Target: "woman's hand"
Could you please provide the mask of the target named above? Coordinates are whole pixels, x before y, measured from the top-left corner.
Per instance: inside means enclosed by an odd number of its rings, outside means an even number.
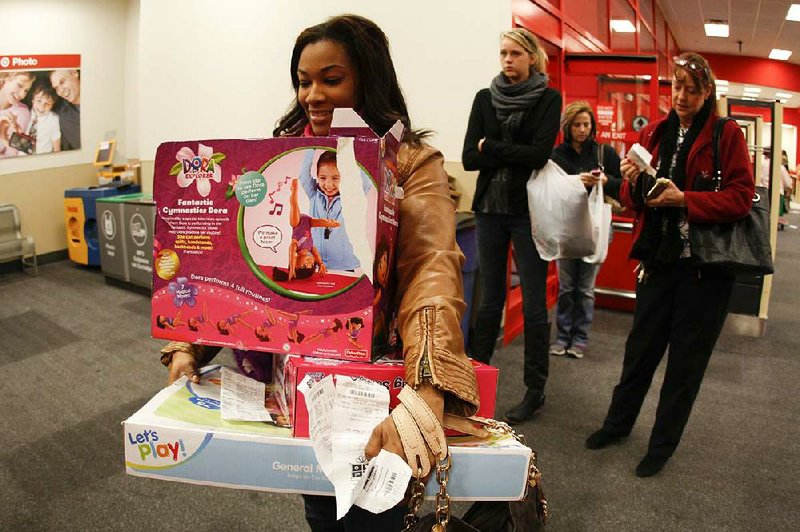
[[[368,460],[376,456],[383,449],[396,454],[408,461],[403,449],[401,438],[392,418],[387,416],[374,430],[365,448],[365,455]],[[417,393],[431,409],[441,425],[444,414],[444,396],[442,392],[429,383],[423,383],[417,391]],[[436,464],[437,460],[428,448],[429,458],[432,464]]]
[[[602,180],[603,187],[608,183],[608,179],[604,172],[600,172],[596,174],[587,172],[583,172],[579,174],[581,181],[585,187],[590,188],[594,186]]]
[[[171,361],[169,365],[169,385],[182,376],[187,376],[193,383],[200,383],[200,377],[197,371],[196,359],[190,354],[184,351],[177,350],[173,352]]]
[[[645,204],[649,207],[685,207],[685,195],[671,180],[661,193],[654,198],[646,200]]]
[[[630,181],[631,185],[635,185],[641,172],[636,164],[631,161],[627,157],[621,160],[620,169],[623,179]]]

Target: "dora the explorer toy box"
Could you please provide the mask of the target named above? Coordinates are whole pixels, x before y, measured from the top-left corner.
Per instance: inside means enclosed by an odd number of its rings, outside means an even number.
[[[394,321],[390,295],[398,221],[396,159],[403,128],[399,122],[381,139],[351,109],[336,109],[330,137],[286,137],[256,140],[208,140],[160,144],[155,160],[154,195],[156,206],[154,278],[152,302],[152,336],[202,344],[361,361],[368,361],[395,349]]]

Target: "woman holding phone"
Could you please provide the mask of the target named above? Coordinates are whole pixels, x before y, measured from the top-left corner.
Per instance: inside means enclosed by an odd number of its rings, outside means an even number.
[[[721,187],[716,192],[713,171],[712,131],[717,120],[714,76],[706,59],[698,54],[686,52],[674,58],[671,97],[672,108],[667,117],[651,124],[641,131],[639,141],[657,163],[656,177],[669,181],[660,193],[648,194],[656,181],[626,156],[621,163],[623,182],[620,189],[621,202],[636,213],[631,257],[640,261],[633,324],[626,343],[621,378],[615,388],[603,426],[585,440],[588,449],[599,449],[625,437],[631,432],[657,367],[669,347],[667,365],[647,452],[636,468],[636,476],[645,477],[657,474],[676,450],[700,388],[707,365],[726,318],[734,277],[715,271],[700,269],[694,264],[689,238],[689,225],[697,223],[724,223],[740,220],[750,212],[754,191],[754,179],[746,141],[738,125],[731,120],[725,123],[720,135]]]
[[[596,133],[596,120],[591,106],[585,101],[575,101],[566,106],[562,114],[561,125],[564,141],[552,151],[551,159],[570,175],[579,175],[588,193],[601,181],[605,195],[618,198],[621,180],[620,171],[620,158],[611,146],[597,143],[595,139]],[[595,281],[600,265],[587,263],[580,259],[559,259],[557,263],[559,279],[559,292],[556,317],[557,333],[556,338],[550,349],[550,354],[558,356],[568,355],[577,359],[583,358],[588,343],[593,314]]]

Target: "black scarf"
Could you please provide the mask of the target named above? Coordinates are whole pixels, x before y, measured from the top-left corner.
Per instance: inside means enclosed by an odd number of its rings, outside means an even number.
[[[490,85],[491,100],[498,119],[502,124],[503,140],[509,142],[513,140],[513,135],[521,126],[523,114],[529,109],[534,106],[546,89],[549,77],[545,74],[532,71],[530,77],[525,81],[517,83],[511,83],[507,77],[501,73],[493,79]]]
[[[684,245],[680,234],[679,225],[682,208],[673,207],[650,208],[645,206],[643,231],[632,247],[631,257],[642,261],[646,269],[652,269],[661,266],[675,263],[681,255]],[[694,118],[679,149],[671,179],[680,190],[684,190],[686,175],[686,165],[689,152],[711,114],[713,103],[709,98]],[[673,156],[676,149],[680,125],[679,119],[675,111],[671,110],[667,118],[658,151],[658,164],[657,177],[671,178],[669,173]],[[643,173],[634,190],[636,197],[643,198],[654,182],[652,178],[646,179]]]

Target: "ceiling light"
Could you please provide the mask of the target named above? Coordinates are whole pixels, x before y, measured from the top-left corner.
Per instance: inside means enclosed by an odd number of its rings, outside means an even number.
[[[717,79],[716,82],[717,85],[728,86],[729,83],[728,80],[721,79]]]
[[[644,75],[642,76],[643,80],[648,81],[652,79],[652,76],[650,75]]]
[[[788,50],[776,49],[772,49],[769,55],[769,59],[782,60],[788,60],[791,55],[792,55],[792,51]]]
[[[762,89],[759,87],[746,87],[742,90],[747,93],[753,93],[757,94],[761,92]]]
[[[777,98],[784,99],[790,99],[794,96],[792,94],[788,93],[780,92],[776,92],[775,95]]]
[[[786,16],[786,20],[792,21],[796,21],[800,22],[800,4],[792,4],[790,7]]]
[[[742,96],[742,100],[753,101],[757,100],[755,99],[757,98],[746,96]]]
[[[719,86],[718,88],[717,86],[717,92],[728,92],[728,87],[723,86]]]
[[[705,34],[709,37],[720,37],[725,38],[729,37],[729,26],[726,20],[706,20],[704,25],[705,29]]]
[[[612,31],[620,33],[635,33],[636,29],[632,22],[627,19],[611,19],[610,23]]]

